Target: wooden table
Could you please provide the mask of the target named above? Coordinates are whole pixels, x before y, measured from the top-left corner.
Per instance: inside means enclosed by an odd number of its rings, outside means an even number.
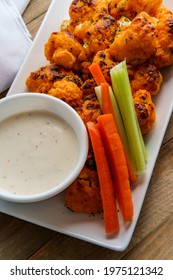
[[[16,259],[30,259],[34,260],[39,259],[76,260],[74,259],[85,260],[98,259],[114,260],[119,259],[128,260],[137,259],[135,260],[148,259],[173,259],[173,171],[173,116],[172,116],[165,136],[162,145],[150,183],[148,190],[135,231],[129,246],[124,252],[116,252],[70,237],[12,217],[1,213],[0,216],[0,259],[5,259],[9,260]],[[33,37],[33,39],[42,21],[51,1],[49,0],[31,0],[23,16],[29,30]],[[1,96],[5,95],[6,91]]]

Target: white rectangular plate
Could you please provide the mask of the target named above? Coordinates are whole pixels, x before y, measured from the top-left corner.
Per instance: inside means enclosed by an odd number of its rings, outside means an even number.
[[[147,164],[147,168],[139,184],[134,188],[132,193],[135,212],[133,221],[130,225],[126,225],[120,220],[120,231],[114,238],[109,238],[105,237],[103,220],[101,214],[93,216],[82,214],[73,213],[64,207],[64,193],[43,202],[28,204],[24,204],[12,203],[0,200],[0,212],[5,213],[42,226],[80,239],[117,251],[122,251],[126,249],[130,241],[136,225],[145,196],[152,173],[167,126],[172,113],[173,105],[173,96],[172,92],[173,82],[173,68],[170,67],[164,71],[164,83],[159,94],[154,100],[157,112],[157,121],[154,128],[145,139],[147,150],[149,155],[149,159]],[[45,60],[44,53],[44,45],[52,32],[57,31],[63,19],[68,19],[68,10],[71,0],[53,0],[49,9],[33,43],[32,47],[21,68],[15,80],[8,93],[10,95],[28,91],[25,87],[25,81],[30,72],[35,70],[39,67],[49,63]],[[163,3],[173,11],[173,2],[170,0],[165,0]]]

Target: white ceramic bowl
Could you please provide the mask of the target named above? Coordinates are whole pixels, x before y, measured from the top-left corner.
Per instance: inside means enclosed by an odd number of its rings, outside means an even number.
[[[18,202],[22,203],[39,201],[47,199],[61,192],[67,188],[77,177],[82,169],[85,163],[87,157],[88,151],[88,136],[86,128],[83,122],[75,110],[68,105],[64,102],[58,99],[44,94],[32,93],[21,93],[10,96],[8,96],[0,100],[0,122],[7,118],[19,113],[23,113],[33,111],[46,111],[54,114],[58,117],[60,117],[66,121],[70,125],[74,132],[77,138],[78,148],[78,154],[76,163],[73,169],[69,175],[61,182],[57,185],[51,187],[47,190],[42,192],[37,192],[33,194],[14,194],[14,192],[6,191],[1,184],[0,189],[0,199],[2,199],[13,202]],[[34,186],[37,188],[37,185]],[[13,141],[13,139],[10,140]]]

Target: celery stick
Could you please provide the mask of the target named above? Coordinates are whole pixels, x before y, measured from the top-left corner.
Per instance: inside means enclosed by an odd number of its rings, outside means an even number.
[[[134,164],[132,155],[131,155],[126,133],[122,119],[122,118],[118,105],[111,87],[109,85],[109,90],[112,103],[113,109],[114,109],[114,113],[118,128],[121,139],[128,155],[128,157],[133,167]],[[102,107],[102,103],[101,90],[101,86],[97,86],[96,88],[95,86],[95,92],[97,96],[101,109]]]
[[[148,155],[146,150],[145,145],[142,134],[140,128],[136,113],[137,112],[135,112],[135,116],[136,124],[138,128],[138,131],[141,142],[142,147],[145,160],[148,158]],[[130,94],[132,98],[133,108],[134,106],[133,99],[130,85],[129,80],[129,78],[127,68],[126,63],[124,60],[122,63],[123,68],[125,71],[128,82],[129,90],[130,90]],[[134,110],[135,111],[135,107]]]
[[[95,89],[95,91],[97,98],[99,102],[99,104],[102,110],[102,105],[101,92],[101,86],[97,86],[93,89]]]
[[[121,113],[125,129],[129,145],[136,171],[141,171],[145,169],[146,165],[147,152],[146,151],[142,135],[139,126],[134,106],[132,94],[129,81],[128,74],[125,60],[111,69],[110,73],[112,81],[113,90]]]

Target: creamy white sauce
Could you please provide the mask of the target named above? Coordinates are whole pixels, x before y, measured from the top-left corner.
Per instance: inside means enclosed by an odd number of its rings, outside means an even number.
[[[62,182],[74,167],[76,163],[78,155],[78,144],[76,136],[71,127],[62,119],[48,112],[34,111],[33,112],[23,113],[8,118],[0,122],[0,188],[17,195],[34,194],[46,191],[52,187]]]

